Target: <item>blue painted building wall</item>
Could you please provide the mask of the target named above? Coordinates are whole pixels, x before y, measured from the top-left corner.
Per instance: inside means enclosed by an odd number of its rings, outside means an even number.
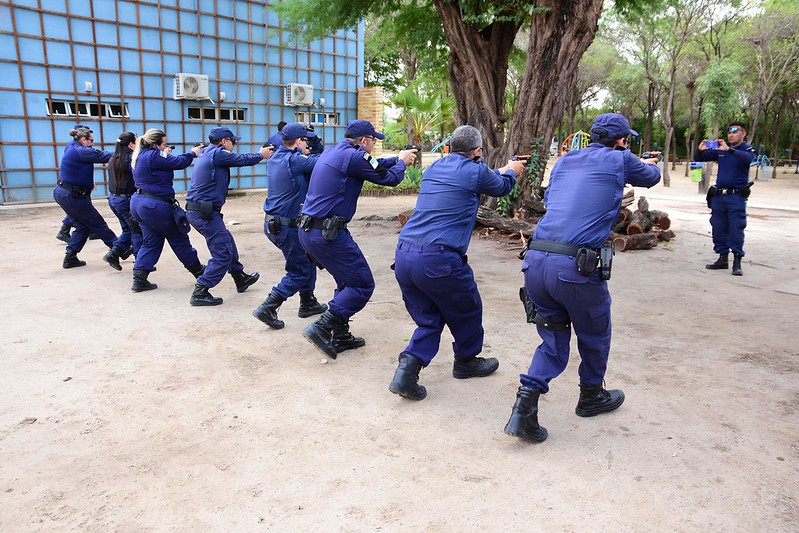
[[[329,145],[343,137],[345,122],[356,118],[357,89],[363,86],[363,25],[352,31],[342,31],[310,44],[297,43],[285,29],[268,2],[252,0],[20,0],[0,0],[0,185],[3,204],[50,201],[63,146],[70,140],[68,131],[77,121],[94,129],[95,146],[112,152],[117,135],[126,130],[141,135],[147,128],[162,128],[178,153],[188,151],[196,142],[207,141],[207,132],[219,125],[226,125],[242,136],[238,151],[255,152],[276,129],[278,121],[294,122],[298,117],[316,122],[316,130]],[[181,72],[208,75],[210,101],[173,100],[174,75]],[[283,101],[284,87],[291,82],[313,85],[315,102],[324,97],[324,106],[287,107]],[[230,186],[236,188],[260,188],[266,186],[265,164],[234,170]],[[100,165],[95,172],[96,196],[106,196],[106,171]],[[175,190],[184,191],[192,168],[176,173]],[[337,119],[337,125],[318,123]]]

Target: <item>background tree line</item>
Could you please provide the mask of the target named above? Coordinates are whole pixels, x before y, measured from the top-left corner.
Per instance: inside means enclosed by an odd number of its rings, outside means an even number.
[[[517,0],[403,0],[350,2],[346,0],[286,0],[278,6],[286,27],[303,31],[297,34],[309,40],[365,20],[365,75],[368,84],[382,85],[402,114],[398,124],[386,126],[392,137],[417,144],[423,140],[439,140],[459,124],[470,123],[482,132],[488,164],[497,165],[515,153],[529,153],[534,145],[544,158],[552,138],[561,139],[578,129],[588,130],[595,115],[614,110],[628,116],[642,136],[634,148],[663,150],[667,163],[686,156],[701,139],[721,136],[727,121],[740,118],[750,123],[748,140],[774,159],[786,157],[786,149],[793,148],[795,158],[799,117],[799,4],[793,0],[734,1],[706,0],[540,0],[529,2]],[[535,195],[536,175],[520,180],[516,196],[518,203]],[[664,173],[664,185],[669,185],[668,163]]]

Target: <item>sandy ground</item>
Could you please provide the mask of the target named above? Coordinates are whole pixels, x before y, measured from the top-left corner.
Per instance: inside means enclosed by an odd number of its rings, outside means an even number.
[[[485,379],[455,380],[451,377],[451,338],[446,331],[438,358],[421,374],[430,396],[417,404],[387,392],[397,358],[413,329],[390,268],[399,226],[393,215],[414,205],[414,197],[362,198],[352,229],[375,274],[377,287],[369,306],[352,320],[352,332],[365,337],[368,345],[329,362],[300,335],[311,319],[297,319],[297,297],[282,305],[285,329],[273,332],[249,315],[282,275],[282,258],[262,233],[261,193],[231,199],[225,209],[247,270],[260,270],[261,281],[241,295],[228,277],[212,293],[226,300],[220,308],[194,308],[187,304],[194,280],[167,249],[150,279],[160,286],[155,292],[131,293],[131,260],[119,274],[102,262],[103,245],[91,240],[81,254],[88,267],[62,270],[63,245],[54,239],[62,215],[57,206],[0,208],[0,273],[5,311],[0,314],[3,386],[0,390],[0,531],[517,531],[795,531],[799,522],[799,323],[799,178],[790,172],[756,185],[752,197],[743,278],[702,268],[713,257],[707,210],[695,187],[678,171],[669,189],[636,190],[670,215],[678,238],[653,250],[617,254],[612,279],[614,334],[607,384],[624,390],[628,399],[618,411],[587,420],[574,415],[578,391],[576,340],[571,365],[542,400],[540,419],[551,435],[546,442],[535,446],[503,434],[519,379],[540,339],[526,322],[516,295],[522,280],[514,248],[475,237],[469,252],[485,305],[486,355],[500,358],[500,371]],[[327,272],[321,272],[317,294],[328,299],[334,286]],[[203,259],[209,257],[203,241],[195,231],[190,234]],[[98,208],[114,223],[107,205],[98,200]]]

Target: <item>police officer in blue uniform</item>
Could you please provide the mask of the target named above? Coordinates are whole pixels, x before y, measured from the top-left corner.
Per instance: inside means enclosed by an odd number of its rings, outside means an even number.
[[[316,134],[314,126],[311,124],[306,124],[306,130],[309,132],[314,134],[313,136],[309,135],[307,143],[308,145],[308,150],[310,155],[319,155],[323,153],[324,149],[324,142],[320,135]]]
[[[265,213],[264,232],[269,240],[282,252],[285,258],[285,275],[277,286],[273,287],[270,293],[260,306],[253,311],[253,315],[273,329],[282,329],[285,323],[277,318],[277,310],[285,300],[299,292],[300,296],[299,317],[304,318],[326,312],[327,306],[318,302],[314,295],[316,276],[316,266],[312,264],[299,241],[297,222],[302,204],[305,199],[312,170],[319,159],[319,155],[309,156],[308,139],[316,137],[315,133],[299,122],[285,125],[282,131],[283,141],[267,162],[268,192],[263,208]]]
[[[141,228],[132,218],[130,211],[130,198],[135,192],[135,186],[131,166],[131,159],[136,139],[136,134],[132,132],[123,132],[117,139],[114,153],[108,165],[109,177],[109,190],[108,203],[112,211],[119,221],[122,231],[117,242],[116,259],[127,259],[131,253],[136,254],[141,246],[142,240]],[[105,260],[110,262],[114,260],[115,251],[111,250],[106,255]]]
[[[471,267],[467,263],[466,253],[469,245],[481,194],[499,197],[510,193],[524,167],[522,161],[512,161],[498,170],[493,170],[480,160],[482,153],[482,136],[476,128],[465,125],[456,128],[450,139],[450,155],[436,161],[423,174],[420,191],[413,214],[401,231],[395,254],[395,275],[400,287],[407,311],[417,326],[408,345],[399,356],[399,364],[389,388],[391,392],[413,400],[423,400],[427,394],[424,386],[418,384],[419,370],[429,365],[439,348],[441,334],[446,324],[454,338],[453,349],[455,358],[452,374],[457,379],[487,376],[495,372],[499,365],[498,359],[477,357],[483,349],[482,303]]]
[[[287,123],[284,121],[280,121],[278,124],[278,131],[268,138],[267,144],[272,146],[276,148],[282,145],[283,139],[281,134],[283,129]]]
[[[85,266],[86,262],[78,259],[77,255],[82,249],[89,237],[89,233],[95,233],[111,250],[116,250],[117,237],[91,202],[91,195],[94,188],[94,164],[108,162],[114,154],[91,147],[94,139],[92,130],[85,125],[77,124],[68,132],[73,139],[66,145],[59,169],[59,178],[53,192],[54,199],[64,211],[74,226],[74,230],[69,237],[62,266],[64,269]],[[115,253],[104,258],[115,270],[121,270],[118,260],[119,256]]]
[[[225,225],[221,211],[226,199],[230,182],[230,168],[256,165],[272,153],[271,147],[261,147],[258,153],[236,154],[231,151],[241,138],[226,127],[216,127],[209,132],[209,145],[200,152],[191,175],[191,182],[186,199],[186,207],[189,221],[196,230],[205,237],[211,257],[202,275],[198,278],[190,300],[191,306],[215,306],[223,303],[223,299],[210,295],[209,289],[215,287],[229,271],[234,281],[238,292],[242,293],[259,279],[258,271],[247,275],[240,261],[236,245],[232,235]]]
[[[150,129],[137,139],[131,162],[135,184],[137,191],[131,198],[131,212],[134,219],[141,227],[143,240],[134,264],[132,292],[140,292],[156,289],[157,285],[148,281],[148,274],[155,270],[166,240],[177,257],[188,271],[197,279],[202,273],[204,268],[198,257],[196,249],[192,247],[188,235],[188,222],[178,224],[175,216],[183,210],[177,210],[177,204],[173,185],[174,171],[187,168],[199,153],[202,147],[197,146],[187,153],[175,156],[170,153],[165,132],[157,129]]]
[[[535,308],[530,320],[535,323],[542,342],[537,348],[528,371],[520,376],[521,385],[505,432],[528,441],[541,442],[547,438],[547,430],[538,424],[538,402],[540,394],[548,392],[550,380],[558,376],[567,367],[572,327],[577,337],[581,363],[579,367],[580,395],[575,411],[578,416],[587,417],[617,409],[624,400],[623,391],[603,389],[611,338],[611,300],[606,281],[610,275],[611,247],[605,244],[618,214],[625,184],[650,187],[660,182],[660,172],[656,158],[641,160],[628,151],[617,151],[629,134],[637,135],[623,115],[608,113],[596,117],[591,129],[591,143],[585,148],[567,153],[553,167],[544,199],[547,210],[529,241],[522,268],[527,296]]]
[[[718,172],[715,186],[710,187],[708,193],[708,205],[711,209],[711,222],[714,251],[720,255],[715,262],[706,265],[707,269],[716,270],[729,268],[728,258],[730,249],[733,253],[733,262],[732,275],[742,276],[741,260],[745,254],[743,249],[744,241],[744,233],[747,223],[746,207],[751,187],[748,177],[750,165],[756,156],[754,147],[744,141],[746,134],[746,127],[744,123],[735,121],[729,124],[727,132],[727,143],[722,139],[716,141],[717,147],[713,148],[707,147],[708,140],[702,140],[693,156],[695,161],[718,161]]]
[[[376,159],[371,156],[376,140],[385,138],[367,120],[352,120],[346,126],[345,139],[324,151],[313,170],[306,199],[299,222],[301,244],[317,263],[329,271],[337,284],[333,300],[329,301],[329,308],[319,319],[304,330],[305,337],[330,358],[335,358],[341,351],[365,346],[364,339],[351,335],[348,320],[366,305],[374,290],[374,278],[363,254],[346,228],[355,213],[358,198],[364,182],[368,181],[383,185],[395,186],[403,180],[406,166],[415,162],[415,150],[402,150],[396,158]]]

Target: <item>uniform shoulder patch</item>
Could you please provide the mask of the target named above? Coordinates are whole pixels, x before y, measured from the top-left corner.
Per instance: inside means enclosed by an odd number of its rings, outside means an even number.
[[[363,158],[368,162],[373,169],[377,168],[379,163],[376,159],[371,156],[372,155],[364,151],[363,156]]]

